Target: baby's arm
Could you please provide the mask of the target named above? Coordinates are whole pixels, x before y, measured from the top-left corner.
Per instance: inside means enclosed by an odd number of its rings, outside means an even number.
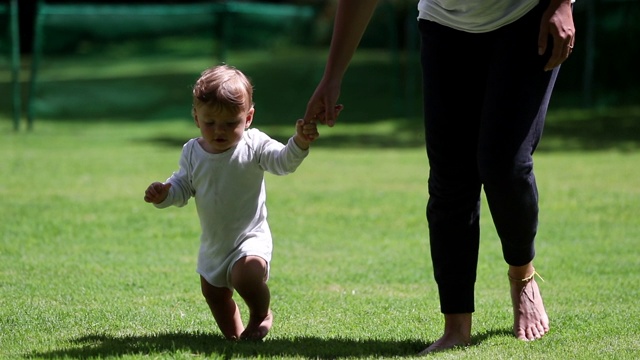
[[[303,150],[307,150],[312,142],[320,136],[317,130],[317,126],[315,122],[309,122],[305,123],[303,119],[298,119],[296,122],[296,135],[294,136],[294,140],[296,144],[299,148]]]
[[[149,203],[158,204],[162,203],[167,197],[171,187],[171,183],[165,183],[155,182],[150,185],[145,192],[144,200]]]

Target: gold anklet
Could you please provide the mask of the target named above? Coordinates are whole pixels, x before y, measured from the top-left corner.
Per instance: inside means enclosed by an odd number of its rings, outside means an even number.
[[[509,273],[507,274],[509,279],[512,281],[517,282],[522,282],[527,283],[534,279],[535,276],[538,276],[544,283],[545,281],[538,272],[534,269],[532,274],[522,279],[513,278]]]

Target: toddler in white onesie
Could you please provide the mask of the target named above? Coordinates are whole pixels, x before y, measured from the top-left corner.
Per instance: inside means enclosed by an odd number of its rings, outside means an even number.
[[[272,240],[267,218],[264,172],[282,175],[294,172],[308,154],[310,144],[319,136],[315,122],[296,121],[296,132],[285,145],[256,129],[250,129],[255,111],[252,100],[253,88],[248,78],[240,71],[230,66],[220,65],[204,71],[193,87],[193,118],[201,133],[200,137],[188,141],[183,147],[178,170],[164,183],[154,182],[147,188],[144,200],[160,208],[186,205],[190,198],[194,197],[202,231],[197,270],[200,275],[202,292],[223,335],[230,340],[243,339],[260,340],[266,336],[272,325],[273,317],[270,308],[270,293],[267,285],[272,249]],[[243,325],[237,305],[232,297],[234,289],[243,298],[250,312],[246,329]]]

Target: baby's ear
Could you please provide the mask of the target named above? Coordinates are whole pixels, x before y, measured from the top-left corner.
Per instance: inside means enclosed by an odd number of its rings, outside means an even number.
[[[246,123],[245,124],[245,129],[247,129],[251,126],[255,112],[255,108],[253,107],[251,107],[247,113],[245,119]]]

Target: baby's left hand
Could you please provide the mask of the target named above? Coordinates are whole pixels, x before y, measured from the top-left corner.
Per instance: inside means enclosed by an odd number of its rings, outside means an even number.
[[[296,143],[300,148],[305,150],[309,148],[310,143],[316,140],[319,136],[317,125],[314,121],[310,121],[306,122],[302,119],[298,119],[296,122],[296,135],[294,139]]]

